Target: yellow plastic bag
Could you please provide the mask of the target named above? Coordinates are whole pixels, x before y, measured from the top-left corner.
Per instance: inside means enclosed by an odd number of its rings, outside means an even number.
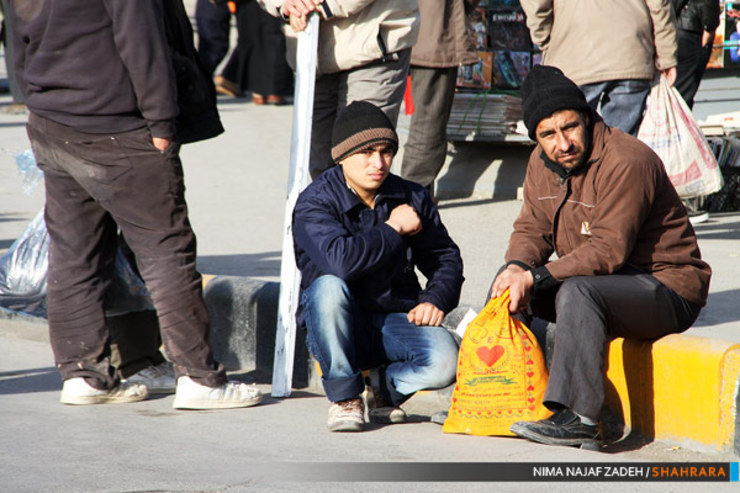
[[[513,436],[509,429],[514,422],[539,420],[549,417],[551,413],[542,403],[548,379],[548,375],[542,351],[535,337],[523,323],[511,317],[508,308],[510,298],[508,290],[503,295],[490,301],[466,329],[459,351],[457,371],[457,382],[453,392],[450,410],[443,427],[444,432],[487,436],[492,435]]]

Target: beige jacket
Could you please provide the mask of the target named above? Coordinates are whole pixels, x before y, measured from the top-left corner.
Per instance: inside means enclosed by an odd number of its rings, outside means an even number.
[[[319,30],[318,74],[334,73],[350,69],[380,60],[385,56],[401,50],[413,47],[417,40],[419,25],[418,0],[326,0],[318,10],[322,17]],[[288,61],[294,68],[296,35],[287,24],[285,30],[288,46]],[[280,16],[279,10],[284,0],[258,0],[263,9],[275,16]]]
[[[478,58],[467,12],[477,4],[479,0],[419,0],[421,19],[419,36],[417,44],[413,48],[411,56],[411,65],[435,68],[447,68],[476,63]]]
[[[676,66],[677,48],[675,18],[670,0],[521,0],[521,5],[525,12],[532,39],[543,51],[545,64],[557,66],[570,78],[579,85],[612,80],[637,79],[653,79],[656,69],[663,70]]]

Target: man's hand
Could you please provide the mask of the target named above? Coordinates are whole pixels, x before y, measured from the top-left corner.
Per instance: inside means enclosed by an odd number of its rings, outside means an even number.
[[[152,141],[154,146],[163,153],[171,144],[171,139],[166,138],[152,137]]]
[[[418,233],[422,230],[422,223],[415,209],[407,204],[401,204],[392,210],[390,216],[386,222],[386,223],[401,235],[414,235]]]
[[[410,311],[408,312],[407,317],[408,321],[418,326],[438,326],[441,324],[445,314],[438,308],[431,303],[427,302],[424,302],[419,304]]]
[[[702,47],[706,47],[712,45],[714,41],[715,35],[715,31],[710,32],[706,31],[703,31],[702,36]]]
[[[307,26],[307,15],[292,15],[292,13],[289,17],[289,23],[293,32],[297,33],[303,31]]]
[[[675,66],[661,71],[663,75],[665,75],[666,78],[669,85],[669,86],[673,86],[675,82],[677,75],[677,70]]]
[[[285,17],[293,15],[298,16],[305,16],[309,13],[317,9],[317,8],[324,0],[285,0],[280,9],[280,13]]]
[[[517,265],[512,264],[507,267],[495,280],[491,290],[491,295],[493,299],[499,296],[509,289],[510,293],[510,300],[509,309],[510,313],[517,313],[524,310],[529,302],[534,281],[530,272]]]

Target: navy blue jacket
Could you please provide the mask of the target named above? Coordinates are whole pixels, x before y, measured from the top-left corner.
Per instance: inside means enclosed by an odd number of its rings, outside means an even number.
[[[463,280],[461,255],[458,248],[441,222],[438,211],[427,191],[422,187],[392,174],[387,177],[376,196],[374,209],[367,208],[346,185],[341,166],[335,166],[325,172],[305,189],[299,197],[293,214],[293,234],[297,266],[302,273],[301,290],[305,289],[320,276],[330,274],[346,281],[360,307],[368,311],[385,312],[408,312],[419,303],[430,302],[446,314],[458,305]],[[385,223],[394,207],[408,202],[417,211],[422,223],[422,231],[415,236],[401,235]],[[416,266],[427,279],[426,289],[422,289],[415,272]],[[303,324],[300,306],[297,314],[299,326]]]

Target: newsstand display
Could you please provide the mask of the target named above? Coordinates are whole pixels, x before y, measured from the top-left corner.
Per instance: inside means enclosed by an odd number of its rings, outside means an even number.
[[[525,143],[530,142],[527,136],[516,132],[517,122],[522,119],[519,89],[524,79],[533,65],[541,62],[541,55],[531,41],[524,13],[518,0],[482,0],[479,6],[469,14],[475,37],[479,60],[477,64],[462,66],[458,69],[457,90],[447,127],[448,139],[452,141],[516,142]]]

